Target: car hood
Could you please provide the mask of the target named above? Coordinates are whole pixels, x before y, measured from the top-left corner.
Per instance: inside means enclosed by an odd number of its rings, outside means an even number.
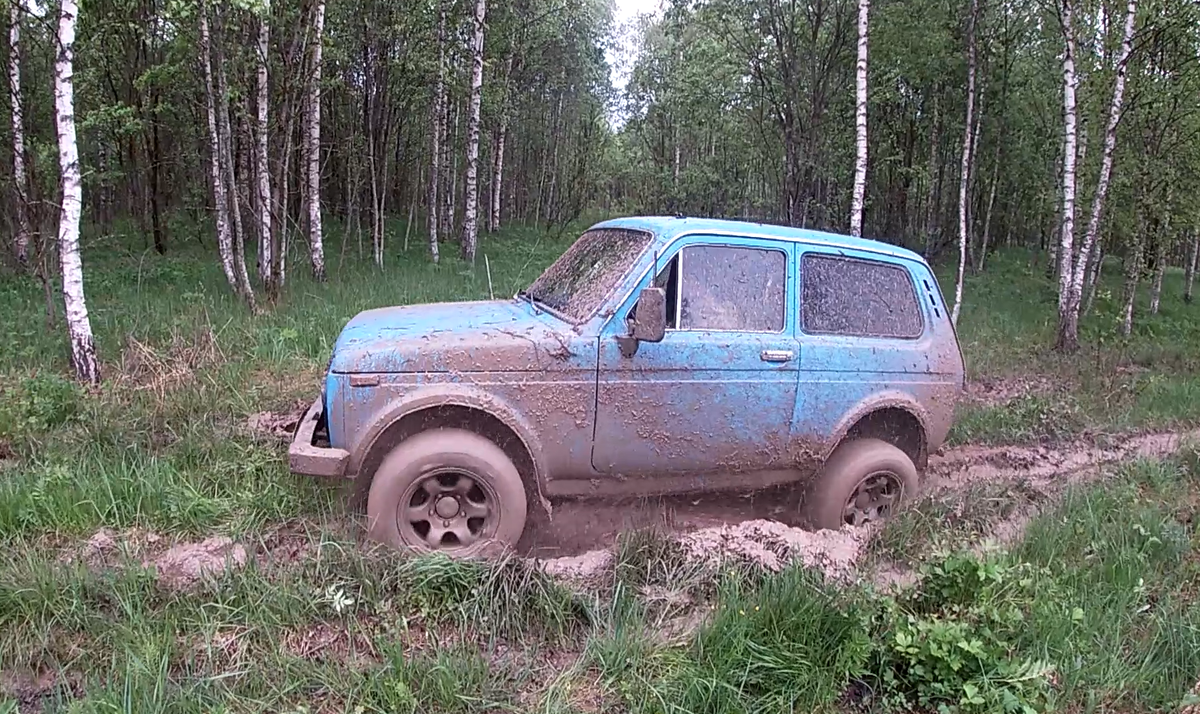
[[[340,373],[464,372],[539,371],[570,356],[566,346],[570,326],[550,315],[535,312],[530,305],[514,300],[445,303],[381,308],[361,312],[348,322],[335,343],[330,371]]]

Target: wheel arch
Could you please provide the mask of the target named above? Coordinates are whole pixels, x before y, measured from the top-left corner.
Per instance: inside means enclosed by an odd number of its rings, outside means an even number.
[[[372,429],[352,455],[349,473],[354,474],[353,494],[357,503],[364,503],[378,466],[392,449],[405,439],[429,429],[446,428],[460,428],[483,436],[499,446],[513,462],[525,483],[531,507],[538,501],[548,513],[551,508],[541,489],[545,471],[540,458],[540,443],[531,428],[515,409],[492,395],[455,388],[433,388],[422,390],[398,403],[391,404],[384,412],[374,419]]]
[[[928,462],[929,450],[929,416],[916,399],[902,393],[892,392],[879,395],[848,412],[838,423],[825,456],[827,460],[837,447],[849,440],[859,438],[876,438],[898,447],[908,455],[919,470],[924,470]]]

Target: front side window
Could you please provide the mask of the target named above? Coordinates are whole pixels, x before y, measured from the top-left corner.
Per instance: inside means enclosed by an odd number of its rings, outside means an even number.
[[[801,270],[801,325],[805,333],[908,339],[919,337],[923,330],[923,322],[911,279],[903,267],[880,262],[809,253],[803,256]]]
[[[785,326],[786,278],[786,254],[780,250],[716,245],[692,245],[686,247],[657,273],[654,284],[666,289],[668,310],[667,323],[670,329],[762,332],[781,332]]]

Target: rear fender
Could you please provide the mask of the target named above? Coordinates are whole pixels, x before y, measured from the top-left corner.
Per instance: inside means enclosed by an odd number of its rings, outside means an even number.
[[[827,460],[832,453],[844,440],[856,424],[871,413],[886,409],[899,409],[913,416],[919,424],[922,434],[922,451],[925,452],[920,460],[922,462],[935,438],[940,445],[940,437],[936,430],[931,432],[931,427],[935,426],[936,421],[925,406],[913,395],[899,390],[887,390],[875,393],[856,404],[842,416],[836,424],[822,456],[822,461]]]

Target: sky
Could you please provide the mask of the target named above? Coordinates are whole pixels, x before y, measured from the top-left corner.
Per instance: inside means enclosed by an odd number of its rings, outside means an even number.
[[[634,22],[640,14],[661,15],[661,0],[615,0],[614,27],[614,36],[606,53],[606,57],[612,70],[612,82],[618,92],[622,91],[627,83],[632,66],[636,58],[635,34],[631,32]],[[614,107],[610,113],[610,120],[615,128],[624,123],[624,112],[622,107]]]

